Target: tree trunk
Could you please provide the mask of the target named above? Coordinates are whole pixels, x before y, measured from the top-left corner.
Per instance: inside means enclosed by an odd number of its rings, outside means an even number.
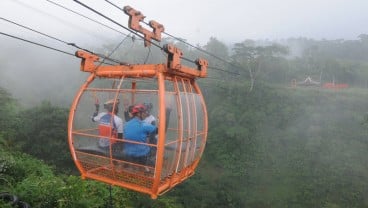
[[[249,69],[250,81],[250,85],[249,92],[252,92],[254,85],[255,82],[255,78],[251,69]]]

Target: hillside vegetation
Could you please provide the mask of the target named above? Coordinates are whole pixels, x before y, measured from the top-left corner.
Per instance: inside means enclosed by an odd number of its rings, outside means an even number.
[[[215,93],[208,91],[212,96],[207,97],[210,126],[208,142],[204,156],[198,169],[196,175],[156,201],[152,201],[147,197],[114,187],[113,196],[115,204],[123,203],[125,207],[168,207],[351,207],[367,207],[368,160],[365,156],[368,148],[366,114],[367,94],[364,90],[352,89],[341,91],[333,91],[314,88],[273,88],[261,84],[255,93],[248,93],[246,88],[236,85],[229,86],[221,92],[214,88]],[[2,136],[0,181],[4,191],[15,193],[36,207],[100,207],[107,203],[108,189],[104,184],[80,181],[75,171],[70,177],[60,173],[67,168],[73,169],[72,164],[68,165],[66,136],[49,135],[50,143],[40,139],[38,132],[30,132],[24,127],[16,131],[10,127],[1,129],[2,135],[14,134],[14,140],[10,140],[8,136]],[[56,121],[45,126],[51,133],[60,127],[65,128],[64,123],[54,117],[61,114],[66,122],[66,111],[45,103],[39,111],[52,108],[57,114],[48,113],[38,118],[38,122],[47,121]],[[28,143],[15,142],[22,145],[17,149],[10,145],[24,134],[33,139],[31,151]],[[32,126],[29,121],[26,125],[22,122],[27,120],[27,113],[22,112],[22,117],[12,110],[14,120],[18,120],[18,125]],[[26,152],[61,170],[57,171],[18,151]],[[60,149],[59,156],[52,156],[53,149]],[[29,112],[38,112],[36,107]],[[60,163],[60,158],[65,158],[64,163]],[[213,96],[217,94],[226,96]]]
[[[65,89],[57,95],[51,81],[47,87],[55,99],[33,97],[29,105],[21,94],[14,95],[10,94],[11,85],[0,89],[0,192],[9,192],[15,194],[33,207],[108,207],[111,201],[115,207],[206,208],[214,207],[233,208],[245,207],[260,208],[290,207],[298,208],[323,207],[327,208],[368,207],[368,159],[366,155],[368,148],[368,72],[368,35],[361,35],[358,40],[350,41],[339,40],[331,41],[318,41],[306,39],[288,39],[284,43],[260,42],[249,40],[235,44],[231,49],[213,37],[203,48],[229,62],[225,63],[210,56],[206,57],[212,65],[225,71],[209,69],[209,78],[198,81],[207,103],[209,127],[206,149],[195,175],[157,200],[152,200],[147,196],[113,186],[110,199],[109,186],[93,181],[82,181],[72,162],[68,148],[66,127],[69,107],[59,103],[71,103],[62,99],[73,97],[74,91]],[[299,86],[291,87],[291,80],[303,80],[308,76],[321,82],[346,83],[350,88],[337,90],[313,86],[305,87]],[[199,57],[196,52],[184,46],[180,46],[189,57]],[[70,80],[70,87],[80,85],[79,80]],[[2,80],[12,73],[1,70]],[[137,57],[146,57],[144,52],[137,50]],[[114,58],[120,59],[119,54],[124,54],[120,50]],[[6,70],[8,65],[0,63]],[[296,47],[300,53],[295,55]],[[153,50],[151,54],[160,54]]]

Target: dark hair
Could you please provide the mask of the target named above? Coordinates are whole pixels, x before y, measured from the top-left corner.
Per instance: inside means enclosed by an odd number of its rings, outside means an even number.
[[[146,106],[147,112],[150,112],[153,107],[153,104],[151,103],[144,103],[145,108]]]
[[[110,112],[112,112],[114,109],[114,113],[117,114],[119,110],[119,108],[116,104],[115,108],[113,105],[109,105],[105,106],[105,109],[109,111]]]
[[[128,108],[128,112],[130,112],[131,113],[133,109],[134,106],[132,105],[131,104]]]

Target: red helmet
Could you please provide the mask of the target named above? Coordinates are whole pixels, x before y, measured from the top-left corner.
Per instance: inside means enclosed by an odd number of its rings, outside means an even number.
[[[146,112],[147,110],[146,106],[142,104],[138,104],[134,106],[131,113],[133,114],[141,112]]]

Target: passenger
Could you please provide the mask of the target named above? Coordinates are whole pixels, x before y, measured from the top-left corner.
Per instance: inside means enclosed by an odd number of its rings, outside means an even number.
[[[151,103],[144,103],[144,107],[145,106],[147,110],[146,112],[146,116],[144,120],[144,122],[154,125],[156,125],[156,119],[151,113],[152,107],[153,109],[153,104]]]
[[[92,119],[93,122],[99,122],[98,128],[99,130],[99,134],[101,137],[98,142],[98,146],[102,148],[107,149],[108,148],[110,144],[110,139],[108,138],[112,137],[122,139],[123,137],[123,122],[121,118],[116,115],[118,113],[119,107],[118,109],[119,101],[120,100],[116,100],[112,99],[104,103],[104,109],[108,112],[104,112],[98,113],[99,109],[99,104],[95,104],[96,106],[96,111],[93,116]],[[111,145],[113,145],[117,141],[113,141],[112,140]]]
[[[132,113],[133,106],[134,107],[133,105],[129,105],[129,101],[128,100],[124,100],[124,118],[127,123],[133,116]]]
[[[141,104],[139,104],[134,106],[132,110],[133,118],[124,124],[124,138],[128,141],[143,143],[148,143],[148,138],[150,134],[157,134],[157,127],[151,124],[143,122],[147,112],[147,107]],[[150,152],[150,146],[143,144],[138,144],[126,142],[124,145],[124,153],[126,160],[135,163],[146,165]]]
[[[130,119],[134,118],[133,117],[132,112],[132,110],[134,106],[133,105],[129,105],[131,106],[128,106],[127,110],[124,111],[124,118],[127,123]]]
[[[151,113],[152,107],[153,109],[153,104],[151,103],[144,103],[144,107],[145,106],[147,110],[144,116],[144,118],[143,122],[156,126],[156,119]],[[149,164],[153,165],[155,163],[156,157],[156,152],[157,148],[154,146],[150,146],[150,152],[148,160]],[[157,134],[150,134],[148,137],[148,143],[157,145]]]

